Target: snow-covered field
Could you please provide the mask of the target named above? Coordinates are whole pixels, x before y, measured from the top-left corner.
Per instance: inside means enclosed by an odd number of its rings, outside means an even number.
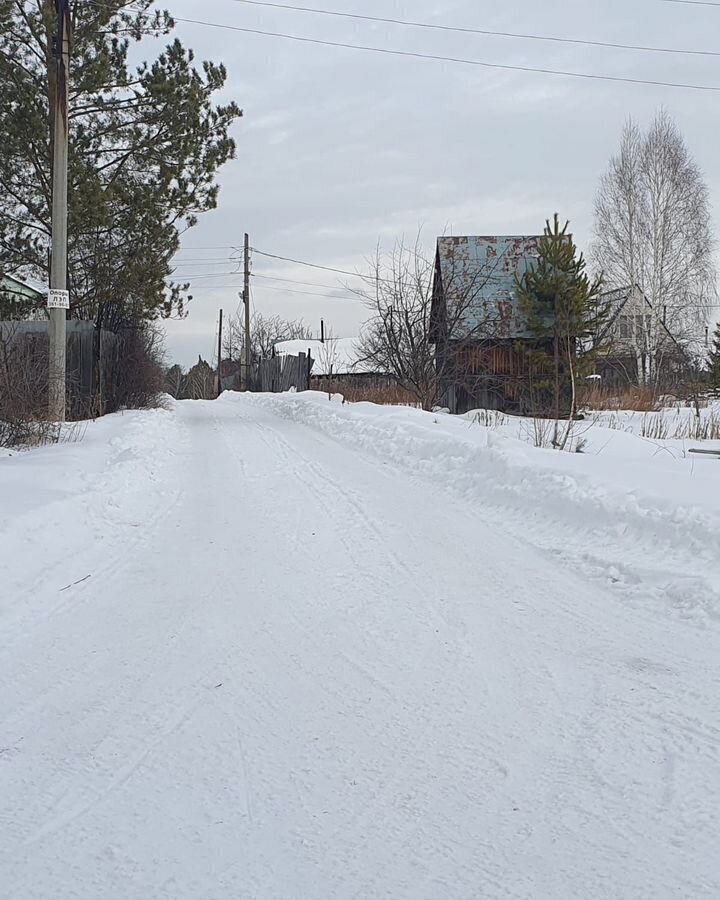
[[[583,454],[535,449],[524,422],[331,402],[322,395],[223,396],[219,401],[178,403],[169,410],[113,416],[89,425],[82,441],[0,457],[0,897],[17,899],[218,900],[474,900],[478,898],[672,900],[720,896],[720,459],[690,456],[691,439],[652,440],[628,413],[583,426]]]

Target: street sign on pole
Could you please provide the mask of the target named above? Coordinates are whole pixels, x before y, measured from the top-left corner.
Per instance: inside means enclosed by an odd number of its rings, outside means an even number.
[[[49,289],[47,296],[47,309],[70,309],[69,295],[69,291],[61,289]]]

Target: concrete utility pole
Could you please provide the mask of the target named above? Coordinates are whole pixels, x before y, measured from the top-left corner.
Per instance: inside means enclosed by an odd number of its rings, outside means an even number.
[[[251,349],[250,306],[250,266],[249,243],[249,236],[246,232],[244,236],[244,289],[243,293],[244,307],[245,341],[244,365],[245,373],[244,386],[245,390],[250,390],[252,357]]]
[[[49,73],[53,83],[50,95],[52,105],[51,118],[53,125],[53,153],[51,235],[52,246],[50,278],[50,290],[48,294],[49,333],[49,396],[48,413],[51,421],[64,421],[66,412],[66,311],[69,307],[69,295],[67,289],[67,192],[68,150],[68,82],[71,30],[68,0],[54,0],[56,20],[56,32],[53,50],[54,66]],[[53,0],[48,0],[48,6],[53,7]]]
[[[217,369],[217,397],[222,393],[222,373],[221,369],[222,359],[222,341],[223,319],[223,310],[220,308],[219,315],[218,340]]]

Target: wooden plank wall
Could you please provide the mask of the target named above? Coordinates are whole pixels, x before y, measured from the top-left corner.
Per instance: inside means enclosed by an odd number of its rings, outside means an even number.
[[[260,360],[253,367],[251,385],[253,391],[278,393],[291,390],[302,391],[308,390],[312,361],[307,354],[301,353],[297,356],[290,356],[284,355]]]
[[[112,402],[112,387],[120,362],[120,339],[118,335],[104,330],[99,333],[92,322],[69,320],[67,324],[67,383],[68,417],[73,418],[85,418],[103,414]],[[7,357],[21,364],[46,369],[48,361],[48,321],[1,321],[0,326],[0,339],[17,350]]]

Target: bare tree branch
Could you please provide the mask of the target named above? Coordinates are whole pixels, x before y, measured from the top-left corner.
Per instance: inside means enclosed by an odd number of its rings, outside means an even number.
[[[631,302],[628,315],[630,344],[635,357],[638,383],[657,384],[669,343],[682,347],[690,358],[702,345],[711,307],[716,297],[716,274],[708,192],[701,172],[689,153],[679,129],[662,109],[646,134],[630,119],[624,130],[620,151],[613,157],[599,187],[595,205],[595,225],[594,260],[610,288],[627,288]]]

